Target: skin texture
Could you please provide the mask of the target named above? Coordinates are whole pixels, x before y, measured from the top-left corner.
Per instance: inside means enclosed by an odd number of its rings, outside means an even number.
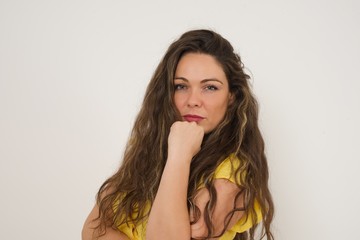
[[[188,53],[181,58],[176,69],[174,82],[175,88],[175,93],[174,98],[175,104],[185,122],[187,120],[183,117],[189,114],[199,116],[203,118],[202,120],[198,122],[198,125],[204,128],[205,133],[207,133],[214,129],[220,122],[223,118],[227,109],[231,97],[227,80],[224,72],[216,60],[211,56],[206,54],[192,53]]]

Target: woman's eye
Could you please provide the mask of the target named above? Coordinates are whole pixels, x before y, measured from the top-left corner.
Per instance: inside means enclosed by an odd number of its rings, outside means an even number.
[[[215,91],[219,89],[215,86],[213,85],[209,85],[205,87],[205,90]]]
[[[186,89],[186,86],[183,84],[175,84],[174,88],[176,89],[174,90],[181,90]]]

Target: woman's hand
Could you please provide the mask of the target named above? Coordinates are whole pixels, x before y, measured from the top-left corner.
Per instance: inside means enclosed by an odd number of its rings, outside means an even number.
[[[168,139],[168,160],[182,159],[186,159],[190,161],[195,154],[199,152],[204,135],[204,129],[195,122],[183,122],[177,121],[171,126],[170,133]]]

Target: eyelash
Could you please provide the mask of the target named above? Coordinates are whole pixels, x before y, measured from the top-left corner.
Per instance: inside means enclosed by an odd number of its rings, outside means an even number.
[[[217,89],[219,88],[214,85],[208,85],[204,87],[206,88],[205,89],[210,91],[214,91],[219,90]]]
[[[175,91],[180,90],[182,90],[186,88],[187,87],[183,84],[175,84],[174,87]]]

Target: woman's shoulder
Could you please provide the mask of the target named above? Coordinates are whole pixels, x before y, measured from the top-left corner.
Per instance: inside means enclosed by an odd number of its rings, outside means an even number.
[[[241,159],[239,159],[236,155],[232,154],[224,159],[215,170],[214,179],[226,179],[234,183],[241,183],[240,178],[244,179],[246,175],[246,171],[235,171],[240,167],[241,163]],[[262,217],[261,208],[257,200],[255,200],[253,207],[255,212],[250,212],[246,215],[244,214],[242,218],[228,231],[224,235],[220,240],[231,239],[237,233],[245,232],[253,226],[254,222],[258,223],[262,221]]]
[[[240,174],[236,174],[236,170],[240,167],[241,161],[235,154],[230,154],[228,157],[223,160],[215,170],[214,177],[216,179],[226,179],[234,183],[239,182],[240,182]]]

